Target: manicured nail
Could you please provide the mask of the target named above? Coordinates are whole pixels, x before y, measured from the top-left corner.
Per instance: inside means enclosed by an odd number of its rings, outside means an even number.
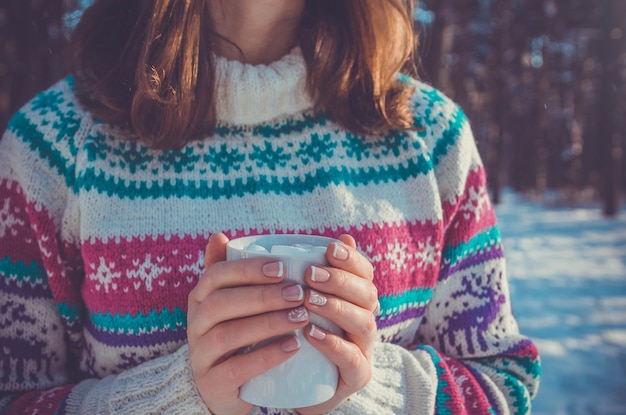
[[[338,243],[334,243],[333,256],[335,258],[339,260],[346,260],[348,257],[348,252],[347,250],[342,244]]]
[[[325,333],[315,325],[313,324],[312,323],[309,333],[310,336],[318,340],[324,340],[326,337],[326,333]]]
[[[301,346],[300,340],[296,337],[290,337],[282,342],[280,346],[281,346],[281,349],[285,352],[291,352],[300,348]]]
[[[285,287],[281,291],[283,299],[287,301],[299,301],[303,299],[303,295],[304,295],[302,287],[299,285],[293,285]]]
[[[309,303],[313,304],[317,306],[322,306],[326,304],[327,302],[327,298],[320,293],[314,290],[310,290],[309,300]]]
[[[308,321],[309,317],[308,311],[303,307],[298,307],[296,308],[291,310],[287,313],[287,317],[290,322],[295,323],[301,322]]]
[[[330,277],[330,273],[326,270],[313,266],[311,268],[312,272],[311,277],[312,281],[317,282],[324,282],[328,281]]]
[[[263,265],[262,271],[265,276],[275,278],[279,278],[283,277],[284,271],[284,265],[282,261],[278,261],[276,262],[267,263]]]

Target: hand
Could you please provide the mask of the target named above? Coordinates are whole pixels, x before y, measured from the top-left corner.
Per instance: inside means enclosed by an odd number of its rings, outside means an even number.
[[[242,384],[288,359],[297,352],[299,345],[294,336],[286,334],[306,325],[308,321],[308,313],[303,305],[303,289],[293,283],[284,283],[278,262],[260,258],[226,261],[226,245],[228,238],[222,234],[216,234],[211,236],[205,252],[205,273],[188,297],[188,326],[187,333],[191,366],[194,379],[201,396],[210,411],[216,415],[227,414],[246,414],[252,405],[239,399],[239,389]],[[278,340],[246,354],[236,354],[243,347],[257,343],[273,336],[284,336]]]
[[[336,393],[330,400],[315,406],[297,409],[302,415],[325,413],[337,407],[354,393],[366,386],[372,375],[371,361],[376,337],[376,324],[374,312],[378,304],[378,294],[373,282],[373,265],[355,249],[356,245],[354,239],[348,235],[343,235],[339,238],[343,243],[332,243],[326,252],[330,267],[314,267],[307,273],[306,280],[309,287],[305,307],[316,314],[335,323],[345,331],[345,338],[326,332],[316,327],[309,326],[305,331],[309,342],[338,366],[340,377]]]

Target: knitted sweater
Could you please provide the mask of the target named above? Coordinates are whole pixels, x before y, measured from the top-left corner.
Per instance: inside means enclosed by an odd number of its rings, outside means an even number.
[[[485,174],[465,114],[437,90],[408,78],[416,87],[412,102],[416,129],[363,138],[344,129],[323,113],[315,112],[305,89],[305,63],[297,49],[272,65],[251,66],[218,58],[218,127],[213,135],[177,150],[153,150],[127,138],[127,133],[94,118],[77,100],[71,76],[41,93],[14,115],[0,143],[0,406],[9,413],[168,414],[208,414],[191,376],[186,336],[187,296],[203,272],[203,251],[211,233],[224,232],[230,237],[266,233],[312,233],[335,237],[345,232],[355,237],[359,249],[373,263],[382,312],[377,320],[379,340],[373,353],[373,377],[368,385],[335,410],[332,414],[527,414],[539,380],[539,356],[533,343],[519,333],[511,309],[500,236],[485,185]],[[253,414],[287,414],[288,410],[254,407]]]

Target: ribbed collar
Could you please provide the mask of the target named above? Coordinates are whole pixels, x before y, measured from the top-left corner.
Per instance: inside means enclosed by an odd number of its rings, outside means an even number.
[[[308,109],[312,107],[312,102],[306,90],[306,66],[299,48],[294,48],[291,52],[279,60],[267,65],[250,65],[220,57],[216,58],[217,87],[216,85],[217,113],[218,122],[239,125],[251,125]]]

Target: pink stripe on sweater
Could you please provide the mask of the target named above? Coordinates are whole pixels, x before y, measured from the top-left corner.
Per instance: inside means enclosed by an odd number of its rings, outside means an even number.
[[[83,244],[82,252],[85,263],[86,277],[82,287],[82,292],[87,308],[93,312],[111,312],[134,315],[152,311],[157,304],[160,309],[186,308],[188,295],[204,271],[203,255],[207,240],[205,236],[174,236],[123,238],[104,241],[93,238]],[[375,282],[381,295],[392,295],[412,288],[425,286],[430,287],[435,283],[440,261],[441,227],[439,223],[427,223],[375,225],[341,229],[323,229],[314,233],[336,238],[343,233],[351,234],[358,243],[359,250],[369,258],[375,267]],[[229,237],[243,236],[243,232],[230,232]]]
[[[74,385],[65,385],[45,391],[34,391],[25,393],[11,403],[11,404],[4,414],[9,415],[60,413],[59,409],[71,391]]]
[[[7,255],[14,262],[22,261],[25,265],[29,266],[35,261],[40,268],[45,269],[48,284],[56,302],[65,304],[71,307],[80,303],[78,292],[69,275],[67,266],[72,262],[64,249],[65,245],[56,238],[59,233],[51,216],[47,209],[39,203],[27,200],[26,196],[18,184],[3,179],[0,183],[0,231],[0,243],[3,247],[1,255]]]
[[[447,365],[451,376],[456,385],[443,389],[447,392],[454,398],[446,405],[453,414],[461,413],[474,414],[488,414],[491,406],[489,401],[482,387],[473,374],[465,365],[459,361],[445,356],[444,361]],[[462,412],[459,410],[463,408]]]
[[[2,246],[2,251],[0,255],[9,257],[14,262],[22,261],[26,265],[40,261],[40,254],[36,236],[32,228],[30,219],[26,208],[27,202],[24,193],[17,183],[4,179],[0,179],[0,246]]]
[[[493,227],[497,221],[485,184],[485,172],[483,168],[478,168],[469,173],[464,192],[454,203],[445,202],[443,205],[445,223],[447,227],[447,243],[454,245],[468,242],[472,237],[486,229]]]
[[[159,310],[179,307],[186,311],[188,294],[196,284],[204,269],[203,258],[207,240],[205,236],[166,236],[124,239],[103,241],[95,239],[84,242],[82,249],[86,277],[81,291],[87,308],[94,312],[106,312],[111,311],[134,315],[140,312],[144,313],[152,311],[157,306]]]

